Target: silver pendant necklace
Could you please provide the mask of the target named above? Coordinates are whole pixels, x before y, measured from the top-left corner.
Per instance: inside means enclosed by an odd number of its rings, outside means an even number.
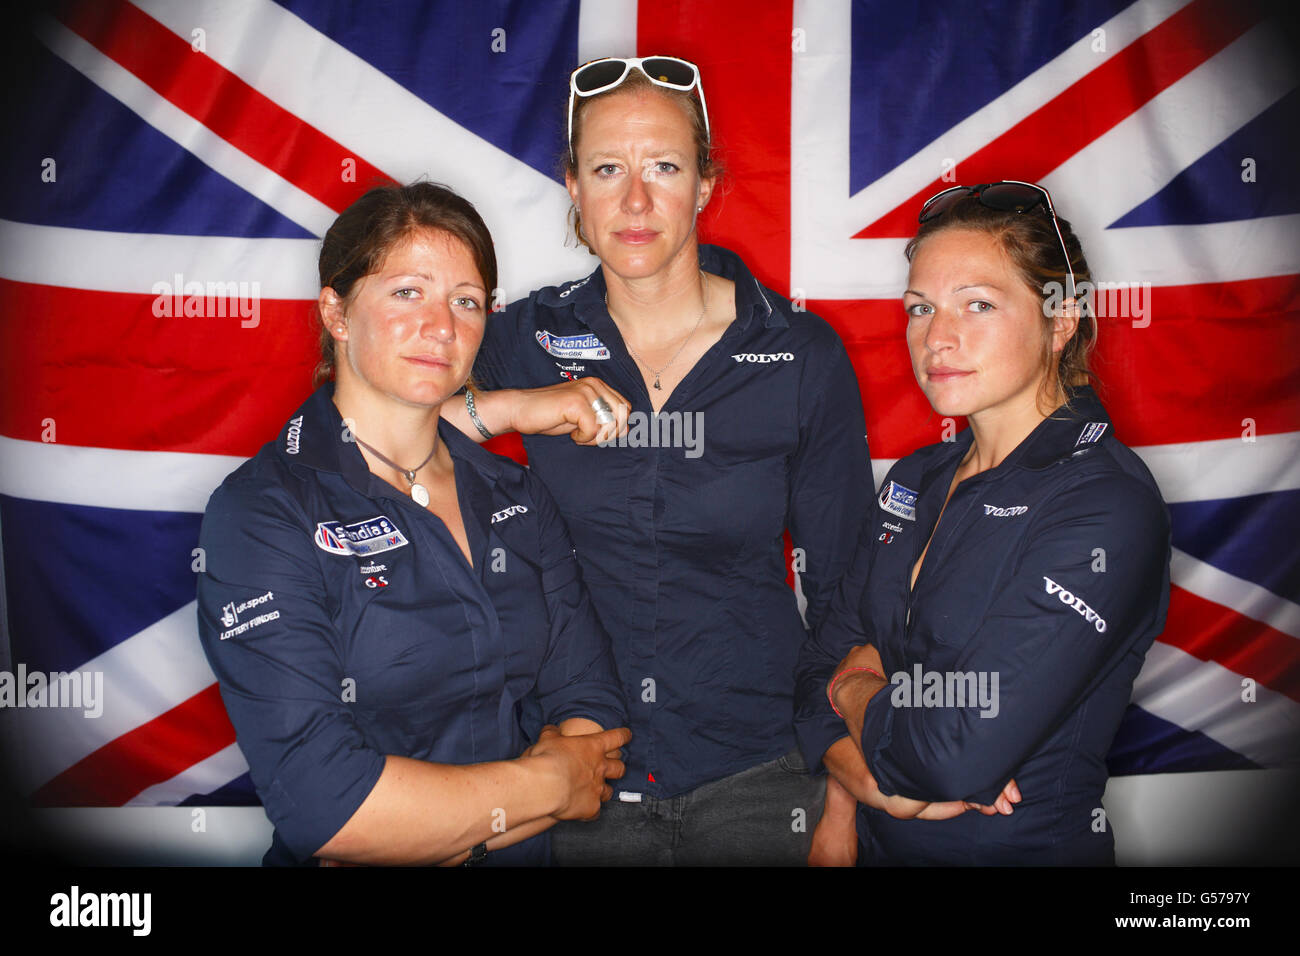
[[[416,474],[430,461],[437,448],[436,442],[425,460],[413,469],[405,469],[353,434],[353,438],[363,447],[369,451],[382,461],[402,474],[410,484],[410,496],[420,507],[427,507],[430,501],[429,493],[423,485],[415,481]]]
[[[703,307],[695,325],[669,361],[659,369],[655,370],[635,352],[625,337],[624,343],[635,360],[651,372],[654,377],[653,387],[657,390],[662,390],[660,379],[661,374],[674,363],[683,350],[700,326],[707,312],[707,292],[705,286],[704,272],[700,270]],[[608,292],[606,292],[604,298],[607,313],[609,312],[608,299]]]

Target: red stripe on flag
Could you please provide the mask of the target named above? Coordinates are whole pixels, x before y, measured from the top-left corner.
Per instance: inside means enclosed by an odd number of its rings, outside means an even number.
[[[961,182],[968,184],[1009,179],[1036,182],[1235,40],[1262,17],[1260,6],[1235,0],[1196,0],[1141,37],[987,145],[959,162]],[[931,195],[955,183],[936,179],[884,216],[857,233],[853,238],[909,238],[915,233],[921,204]]]
[[[30,802],[35,806],[121,806],[147,788],[170,779],[235,742],[235,733],[222,704],[216,683],[160,716],[109,742],[51,780],[33,794]]]
[[[1295,392],[1295,356],[1300,349],[1300,275],[1222,283],[1151,289],[1148,327],[1134,329],[1131,320],[1103,319],[1092,366],[1101,379],[1101,396],[1114,420],[1118,437],[1130,446],[1241,438],[1245,419],[1252,419],[1257,434],[1273,434],[1300,430],[1300,405]],[[942,440],[944,420],[933,412],[914,379],[905,342],[905,319],[900,300],[829,301],[808,302],[808,307],[828,320],[840,334],[859,373],[873,456],[899,458],[923,445]]]
[[[1217,663],[1225,668],[1300,702],[1300,640],[1240,614],[1229,608],[1173,585],[1165,630],[1159,638],[1161,642],[1174,646],[1204,661]]]
[[[762,284],[786,294],[790,283],[790,101],[792,6],[786,3],[753,4],[742,0],[713,0],[707,4],[686,0],[665,0],[638,4],[637,44],[640,55],[669,54],[688,58],[700,67],[714,141],[725,169],[718,189],[700,222],[700,241],[720,244],[738,253]]]
[[[80,290],[0,280],[0,351],[9,367],[22,373],[0,376],[0,435],[33,441],[42,440],[47,418],[53,420],[58,443],[134,450],[190,452],[250,456],[275,435],[311,390],[311,376],[318,354],[314,303],[295,300],[258,300],[259,325],[243,329],[241,317],[155,317],[151,295]],[[204,313],[230,312],[228,301],[204,299]]]
[[[390,176],[272,101],[147,14],[123,0],[106,0],[94,3],[78,3],[61,15],[63,23],[171,102],[246,154],[334,210],[341,211],[371,186],[393,182]],[[345,160],[355,163],[355,178],[345,183],[343,176]]]

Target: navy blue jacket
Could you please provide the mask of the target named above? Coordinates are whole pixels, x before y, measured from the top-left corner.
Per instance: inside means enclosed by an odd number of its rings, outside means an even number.
[[[199,538],[207,559],[198,587],[198,629],[252,778],[275,830],[267,864],[304,863],[345,824],[376,784],[388,753],[449,765],[517,758],[540,723],[586,716],[606,728],[622,725],[626,718],[605,635],[587,597],[563,522],[541,482],[508,459],[492,455],[444,423],[439,430],[454,461],[459,504],[475,564],[472,569],[441,520],[369,471],[356,443],[344,440],[344,428],[326,384],[301,407],[278,438],[228,477],[209,502]],[[489,856],[490,862],[547,863],[550,840],[543,834]]]
[[[810,624],[819,620],[849,559],[869,500],[870,467],[858,381],[839,337],[825,322],[760,285],[736,255],[716,247],[700,247],[701,268],[735,282],[736,320],[675,389],[656,420],[644,381],[604,305],[605,284],[600,268],[584,279],[536,292],[490,318],[475,373],[490,388],[531,388],[555,384],[569,377],[599,376],[632,402],[632,433],[612,447],[580,447],[566,436],[525,436],[530,465],[548,485],[573,535],[591,597],[611,638],[628,704],[633,735],[622,789],[667,798],[779,756],[793,749],[793,670],[806,632],[786,576],[782,537],[789,528]]]
[[[861,746],[882,793],[935,801],[970,800],[990,805],[1009,779],[1015,779],[1024,798],[1011,815],[987,817],[973,810],[944,822],[897,820],[882,812],[859,807],[859,833],[869,862],[908,864],[1113,864],[1113,838],[1100,804],[1107,777],[1105,759],[1147,650],[1163,628],[1169,595],[1170,532],[1167,511],[1149,471],[1134,453],[1115,439],[1107,414],[1090,388],[1076,389],[1070,404],[1043,422],[997,467],[962,481],[951,497],[910,594],[910,573],[934,528],[959,461],[971,447],[970,430],[901,459],[890,471],[875,504],[875,513],[827,620],[801,658],[799,681],[807,699],[824,690],[836,663],[854,645],[871,642],[880,652],[890,683],[867,706]],[[809,707],[797,719],[801,748],[815,767],[829,745],[846,734],[845,726]]]

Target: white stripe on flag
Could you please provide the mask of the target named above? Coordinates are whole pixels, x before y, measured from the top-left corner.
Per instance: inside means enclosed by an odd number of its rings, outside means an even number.
[[[137,5],[188,42],[194,25],[202,23],[208,33],[206,55],[288,111],[402,183],[425,177],[447,184],[473,202],[493,234],[505,301],[516,299],[541,286],[555,284],[590,272],[592,260],[584,249],[565,246],[566,217],[571,202],[564,186],[462,127],[373,66],[271,0],[255,0],[234,4],[218,0],[199,0],[180,5],[167,0],[141,0]],[[556,116],[564,105],[556,103]]]
[[[1253,436],[1254,441],[1237,438],[1133,447],[1152,473],[1166,503],[1227,499],[1251,495],[1300,489],[1300,431]],[[873,458],[872,465],[876,489],[880,488],[886,474],[898,459]]]
[[[1239,614],[1296,638],[1300,638],[1300,606],[1255,583],[1235,576],[1175,548],[1171,560],[1171,582],[1192,593],[1229,608]]]
[[[18,784],[24,792],[33,791],[105,744],[155,718],[216,683],[197,635],[197,602],[192,602],[78,667],[78,671],[103,674],[103,712],[97,719],[84,716],[83,709],[59,708],[5,708],[0,711],[0,726],[5,728],[5,752],[14,758]]]
[[[1097,27],[1105,32],[1105,50],[1095,50],[1092,33],[1084,35],[1062,53],[866,187],[850,197],[850,143],[851,71],[854,42],[850,0],[795,0],[793,23],[804,30],[808,51],[794,55],[792,69],[791,136],[791,287],[810,298],[843,299],[898,298],[905,285],[904,239],[855,239],[849,238],[956,165],[956,183],[961,183],[960,162],[1004,133],[1187,4],[1188,0],[1145,0],[1133,4]],[[855,40],[869,45],[859,56],[871,57],[869,37]],[[1063,214],[1073,221],[1072,205],[1067,198]]]
[[[1287,696],[1255,682],[1253,703],[1242,701],[1243,677],[1213,662],[1205,662],[1173,646],[1157,641],[1149,652],[1134,686],[1132,702],[1154,715],[1190,731],[1199,731],[1223,746],[1263,766],[1285,766],[1300,763],[1300,704]]]
[[[191,766],[174,777],[146,789],[127,802],[127,806],[143,806],[176,805],[194,795],[210,793],[229,783],[248,771],[248,766],[237,744],[232,744],[210,757]]]
[[[154,294],[155,283],[164,282],[178,295],[184,290],[174,288],[178,273],[185,282],[254,282],[261,299],[315,300],[319,291],[315,268],[321,244],[317,239],[241,238],[117,232],[29,224],[0,219],[0,277],[11,281],[107,292]]]
[[[1266,21],[1250,30],[1078,152],[1042,180],[1084,244],[1095,281],[1149,282],[1155,285],[1188,285],[1292,274],[1300,270],[1300,215],[1243,219],[1223,223],[1108,229],[1111,224],[1165,188],[1177,175],[1291,91],[1300,78],[1288,52],[1281,44],[1276,24]]]
[[[239,457],[190,453],[130,451],[19,440],[0,436],[0,493],[23,499],[105,508],[200,513],[206,510],[208,498],[228,474],[247,460]]]
[[[578,62],[575,66],[593,59],[610,56],[637,56],[637,28],[638,0],[581,0],[578,33]]]
[[[159,131],[193,154],[216,171],[315,235],[322,236],[335,217],[333,210],[235,147],[151,88],[132,73],[56,20],[46,17],[37,22],[36,34],[52,51]]]
[[[1240,438],[1142,446],[1134,448],[1152,472],[1167,503],[1224,499],[1264,493],[1300,489],[1300,431],[1252,436],[1253,441]]]

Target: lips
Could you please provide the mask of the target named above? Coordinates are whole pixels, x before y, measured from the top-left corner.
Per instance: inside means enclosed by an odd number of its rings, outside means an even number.
[[[927,377],[931,382],[940,383],[945,383],[957,380],[973,373],[969,370],[964,370],[946,366],[935,366],[930,368],[926,372]]]
[[[403,360],[419,367],[432,370],[451,369],[451,362],[447,359],[432,355],[414,355],[412,356],[402,356]]]
[[[620,241],[631,244],[644,244],[652,241],[659,234],[655,231],[646,229],[626,229],[614,232],[614,237]]]

